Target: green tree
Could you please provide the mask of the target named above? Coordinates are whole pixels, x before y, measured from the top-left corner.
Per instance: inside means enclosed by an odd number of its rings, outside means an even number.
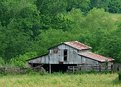
[[[36,5],[35,5],[33,0],[18,0],[20,1],[14,0],[6,0],[2,2],[3,6],[6,8],[6,12],[2,13],[7,19],[2,18],[0,19],[1,23],[0,30],[1,36],[0,34],[1,39],[0,41],[0,45],[2,49],[0,49],[0,54],[4,59],[9,61],[11,58],[21,54],[23,54],[30,49],[31,49],[31,45],[34,41],[35,37],[39,34],[40,24],[40,20],[41,20],[39,12],[37,9]],[[7,13],[8,15],[5,14]],[[2,9],[1,11],[3,11]]]
[[[0,24],[0,57],[3,57],[4,55],[5,50],[7,46],[6,36],[5,31],[6,28],[4,27]]]
[[[6,62],[7,61],[11,60],[9,59],[16,56],[20,54],[24,54],[28,49],[28,48],[32,48],[30,46],[31,43],[29,41],[30,37],[26,35],[28,34],[21,32],[20,31],[16,29],[12,29],[11,31],[11,29],[7,29],[4,33],[5,33],[5,36],[3,41],[6,41],[2,44],[5,44],[6,42],[6,46],[4,50],[3,49],[4,53],[3,51],[3,56],[1,57],[5,58]]]
[[[103,48],[100,49],[100,53],[101,53],[107,56],[114,58],[116,62],[121,62],[121,47],[120,49],[121,45],[121,30],[119,29],[118,28],[115,32],[111,33],[108,37],[104,38],[102,42],[101,43],[101,47]]]
[[[74,8],[79,9],[83,12],[88,12],[90,9],[90,0],[67,0],[67,11],[70,11]]]
[[[91,6],[90,4],[91,8],[95,7],[98,8],[102,8],[106,10],[107,12],[108,10],[108,6],[111,0],[91,0],[90,3],[91,1]]]
[[[79,28],[82,28],[80,33],[81,33],[80,37],[80,41],[90,45],[91,47],[92,45],[93,51],[99,52],[97,51],[102,47],[100,46],[103,39],[104,38],[108,36],[111,32],[115,31],[116,28],[117,30],[117,28],[114,21],[112,19],[109,13],[104,11],[104,9],[99,9],[93,8],[95,9],[92,9],[84,19],[82,23],[81,22],[81,27]]]
[[[109,12],[114,13],[121,13],[121,0],[111,0],[111,1],[108,6],[109,10]]]
[[[9,63],[10,64],[16,67],[27,67],[27,65],[26,60],[27,60],[36,56],[37,56],[36,52],[28,52],[22,55],[17,56],[12,58]]]

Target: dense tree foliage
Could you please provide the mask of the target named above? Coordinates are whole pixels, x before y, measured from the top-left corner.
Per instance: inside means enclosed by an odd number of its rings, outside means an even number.
[[[67,41],[77,40],[93,47],[93,51],[107,56],[107,57],[111,57],[116,59],[117,62],[121,62],[121,33],[121,23],[120,16],[117,16],[117,14],[110,14],[113,13],[120,13],[121,11],[121,1],[119,0],[65,0],[0,0],[0,59],[0,63],[1,65],[11,63],[9,64],[14,64],[18,66],[23,66],[26,60],[32,57],[33,57],[46,53],[48,48],[54,45],[62,42]]]
[[[103,8],[107,11],[108,11],[112,13],[121,13],[121,0],[91,0],[91,8],[95,7],[99,8]]]

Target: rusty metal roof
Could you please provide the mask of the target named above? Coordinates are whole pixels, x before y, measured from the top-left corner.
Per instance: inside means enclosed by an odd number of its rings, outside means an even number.
[[[90,58],[94,60],[100,61],[100,62],[113,61],[115,59],[105,57],[101,55],[90,52],[85,52],[83,53],[77,53],[80,55],[85,57]]]
[[[79,50],[91,49],[92,48],[84,44],[77,41],[71,41],[69,42],[64,42],[64,44],[68,45]]]

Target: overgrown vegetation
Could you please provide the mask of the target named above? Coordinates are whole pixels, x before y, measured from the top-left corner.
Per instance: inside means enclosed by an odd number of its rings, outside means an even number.
[[[120,5],[121,1],[119,0],[0,0],[0,65],[3,66],[9,64],[21,67],[24,67],[25,65],[26,60],[39,55],[44,54],[46,53],[48,48],[52,46],[61,42],[68,41],[77,40],[93,47],[93,51],[97,53],[105,55],[105,56],[114,58],[117,62],[121,62],[121,21],[121,15],[119,14],[114,14],[117,13],[121,13],[121,7]]]
[[[121,84],[120,83],[117,79],[115,79],[117,76],[117,74],[73,74],[69,75],[69,74],[56,73],[54,74],[50,74],[52,75],[48,74],[44,75],[36,74],[18,75],[13,75],[15,76],[11,75],[3,76],[0,77],[0,81],[1,87],[14,87],[12,86],[19,87],[97,87],[98,84],[98,87],[120,87]]]
[[[119,80],[121,80],[121,72],[118,73],[119,77]]]

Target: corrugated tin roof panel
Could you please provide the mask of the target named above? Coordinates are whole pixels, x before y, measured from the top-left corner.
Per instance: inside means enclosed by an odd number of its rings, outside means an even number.
[[[79,50],[90,49],[92,48],[84,44],[77,41],[71,41],[69,42],[64,42],[64,44],[68,45]]]
[[[112,61],[115,59],[105,57],[101,55],[90,52],[86,52],[84,53],[79,53],[79,55],[93,59],[101,62]]]

